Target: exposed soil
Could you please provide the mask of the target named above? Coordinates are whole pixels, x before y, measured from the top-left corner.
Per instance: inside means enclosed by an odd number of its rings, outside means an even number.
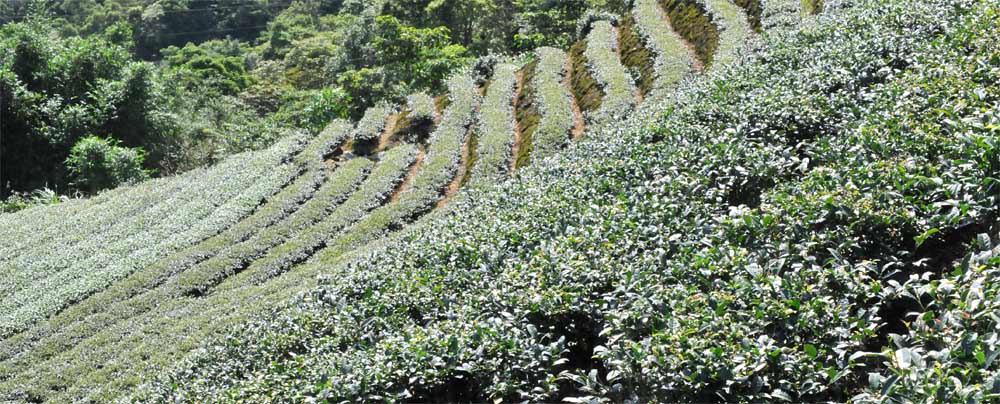
[[[422,146],[419,150],[414,162],[410,167],[404,179],[390,196],[387,203],[393,203],[398,201],[402,193],[409,189],[413,179],[417,172],[419,172],[425,158],[426,153]]]
[[[461,153],[461,163],[454,179],[449,184],[445,190],[444,196],[437,202],[435,208],[441,208],[448,204],[460,190],[467,176],[471,170],[471,153],[473,140],[475,133],[475,125],[471,125],[468,129],[469,133],[466,137],[466,141],[463,145]]]
[[[388,149],[392,147],[397,143],[394,137],[397,131],[397,125],[403,112],[399,112],[391,115],[386,119],[385,126],[379,139],[375,151],[380,152]]]

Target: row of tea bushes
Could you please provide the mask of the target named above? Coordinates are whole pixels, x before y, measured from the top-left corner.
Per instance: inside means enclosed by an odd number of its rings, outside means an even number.
[[[317,223],[327,217],[356,190],[365,179],[374,164],[369,159],[356,158],[339,165],[315,194],[313,198],[282,222],[260,232],[245,242],[233,245],[206,261],[180,274],[176,282],[182,294],[191,295],[201,295],[230,275],[241,270],[271,249],[296,235],[308,230]]]
[[[555,152],[568,143],[574,125],[573,96],[565,84],[571,66],[568,65],[566,53],[558,49],[549,47],[543,47],[536,50],[538,62],[531,85],[534,97],[534,101],[537,105],[539,116],[539,122],[532,135],[533,154],[545,157]]]
[[[650,94],[646,97],[661,98],[667,96],[668,91],[692,71],[694,63],[682,38],[671,29],[665,26],[667,22],[667,17],[656,0],[636,0],[633,5],[632,14],[635,21],[636,30],[643,39],[646,47],[652,51],[655,76]]]
[[[511,167],[512,149],[516,127],[514,112],[514,99],[517,83],[517,73],[518,67],[509,63],[501,63],[494,68],[494,73],[488,90],[480,109],[478,124],[476,129],[477,135],[476,161],[472,171],[470,185],[497,182],[506,177],[510,172]]]
[[[717,26],[719,31],[718,46],[715,51],[712,65],[729,65],[739,58],[738,52],[745,48],[753,33],[750,23],[743,10],[731,0],[701,0],[705,8],[711,17],[713,23]]]
[[[346,263],[326,261],[324,284],[289,308],[244,325],[191,356],[171,374],[157,379],[133,399],[272,401],[274,396],[304,400],[461,401],[844,401],[850,398],[908,401],[989,401],[994,398],[997,344],[990,281],[995,258],[976,258],[975,240],[997,232],[997,110],[997,5],[986,2],[864,0],[801,32],[778,36],[748,59],[718,70],[710,80],[683,84],[658,119],[596,133],[563,154],[528,167],[513,181],[480,192],[391,247]],[[920,330],[938,324],[956,327],[939,333]],[[967,255],[971,270],[950,270]]]
[[[482,101],[472,74],[459,74],[448,80],[450,102],[436,131],[432,134],[423,163],[410,182],[410,188],[404,191],[396,202],[377,208],[361,221],[346,229],[305,265],[320,266],[332,265],[343,254],[377,239],[395,226],[400,226],[412,219],[432,209],[450,182],[454,181],[462,162],[462,151],[476,122],[477,111]],[[275,275],[268,272],[267,277]],[[257,278],[258,283],[264,279]]]
[[[364,152],[365,154],[376,146],[391,116],[397,112],[397,108],[391,104],[383,101],[367,109],[361,119],[357,124],[356,128],[353,134],[354,150],[358,152]]]
[[[252,312],[252,308],[233,306],[249,300],[267,301],[294,294],[299,286],[327,266],[334,257],[362,248],[392,228],[432,208],[462,163],[461,151],[474,124],[480,97],[471,76],[458,76],[449,81],[451,101],[437,130],[431,137],[425,160],[411,180],[411,187],[404,191],[397,202],[375,209],[356,224],[340,231],[313,259],[300,266],[259,267],[258,262],[214,288],[205,298],[194,301],[174,301],[163,307],[148,307],[154,312],[128,318],[84,341],[70,346],[69,350],[35,366],[44,373],[24,374],[25,378],[10,381],[15,384],[30,380],[29,384],[39,389],[55,388],[68,382],[43,369],[60,366],[66,371],[77,372],[93,368],[96,360],[105,364],[99,371],[90,373],[93,383],[102,383],[105,391],[128,380],[113,379],[113,373],[137,366],[136,358],[150,355],[150,345],[160,345],[149,338],[176,338],[182,334],[187,342],[195,339]],[[154,350],[157,355],[175,354],[189,345],[175,343],[168,347]],[[130,348],[120,353],[111,345],[100,342],[111,337]],[[61,394],[71,396],[80,395],[80,390],[66,389]],[[57,365],[71,360],[73,366]],[[376,177],[377,166],[369,177]],[[179,319],[176,313],[187,313]],[[132,306],[121,308],[129,312]],[[349,199],[338,211],[349,204]],[[175,313],[164,317],[164,312]],[[140,339],[147,342],[135,344]],[[330,217],[337,216],[336,210]]]
[[[315,224],[300,231],[284,242],[272,248],[265,254],[255,260],[246,268],[246,272],[256,279],[265,279],[288,270],[294,265],[305,260],[331,238],[353,223],[361,219],[371,210],[384,203],[392,192],[404,178],[408,167],[413,164],[417,157],[418,149],[411,145],[401,145],[383,153],[379,162],[373,170],[368,180],[363,183],[340,205],[331,213]]]
[[[188,189],[180,199],[119,223],[103,235],[94,235],[70,249],[36,258],[23,267],[17,267],[18,271],[30,272],[29,276],[18,278],[31,280],[31,288],[16,288],[0,304],[6,314],[3,318],[0,335],[7,336],[51,315],[72,303],[98,291],[164,256],[210,237],[247,216],[267,197],[277,192],[299,174],[299,168],[287,163],[303,146],[302,138],[290,138],[273,148],[236,159],[237,163],[221,165],[190,181],[199,189]]]
[[[24,331],[4,340],[0,347],[0,361],[5,361],[18,353],[25,352],[53,335],[63,334],[76,335],[86,335],[81,329],[93,330],[108,325],[104,321],[110,321],[114,316],[107,315],[117,306],[128,300],[158,287],[174,276],[218,254],[230,246],[244,241],[261,231],[280,222],[312,197],[325,179],[323,163],[318,160],[306,168],[305,172],[291,184],[272,197],[249,217],[215,236],[162,259],[95,294],[67,308],[56,315]],[[102,321],[94,321],[92,316],[100,316]],[[66,350],[65,346],[54,350]]]
[[[432,121],[436,115],[436,107],[433,98],[425,93],[417,93],[407,97],[407,104],[408,116],[410,120],[416,121],[421,120]]]
[[[587,47],[584,54],[588,62],[592,74],[603,94],[599,108],[588,113],[588,120],[593,127],[600,127],[615,123],[626,117],[636,105],[636,89],[632,77],[622,64],[618,52],[618,43],[616,31],[610,22],[602,20],[594,22],[587,37]]]

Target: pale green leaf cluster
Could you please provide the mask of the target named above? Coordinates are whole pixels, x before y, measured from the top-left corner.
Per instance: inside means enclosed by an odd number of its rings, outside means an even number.
[[[362,119],[358,122],[355,130],[353,134],[353,140],[360,142],[371,142],[376,140],[380,137],[386,126],[388,120],[391,115],[397,112],[397,108],[391,104],[383,101],[366,110]]]
[[[564,51],[549,47],[544,47],[536,50],[538,64],[532,84],[535,94],[535,98],[540,116],[538,126],[533,135],[533,154],[544,156],[551,154],[562,147],[569,141],[570,133],[574,124],[574,116],[572,102],[572,95],[565,83],[570,68],[567,62],[567,56]]]
[[[514,98],[517,82],[517,66],[510,63],[500,63],[495,68],[488,91],[479,110],[479,118],[476,130],[478,138],[478,145],[476,149],[477,158],[471,174],[471,185],[497,182],[505,178],[511,170],[511,160],[516,124],[514,113]]]
[[[587,47],[584,53],[589,63],[590,70],[594,78],[602,89],[603,95],[600,108],[588,114],[588,120],[594,127],[602,127],[616,122],[627,117],[636,104],[636,87],[632,77],[622,64],[617,50],[619,45],[615,29],[608,21],[600,20],[593,23],[591,30],[587,37]]]
[[[416,93],[407,97],[408,118],[415,121],[418,120],[433,120],[436,115],[436,110],[433,98],[425,93]]]

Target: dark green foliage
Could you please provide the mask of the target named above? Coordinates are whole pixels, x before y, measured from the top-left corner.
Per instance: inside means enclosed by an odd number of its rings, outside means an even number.
[[[156,145],[171,124],[162,118],[164,111],[154,69],[149,64],[132,61],[126,48],[99,37],[84,39],[76,37],[62,38],[54,35],[47,24],[34,22],[7,25],[0,29],[0,48],[6,53],[0,60],[0,96],[2,103],[0,130],[4,135],[2,152],[3,196],[13,190],[31,190],[48,186],[62,192],[68,184],[62,164],[69,155],[69,151],[83,136],[91,134],[111,135],[129,147],[143,146],[152,151],[154,161],[162,157],[161,151]]]
[[[551,46],[563,48],[567,48],[577,39],[575,33],[577,21],[590,9],[600,8],[610,11],[623,11],[623,4],[600,4],[605,3],[585,0],[555,1],[546,1],[522,1],[520,16],[523,25],[514,36],[514,49],[521,51],[529,51],[541,46]]]
[[[570,48],[569,53],[572,60],[571,72],[572,76],[572,88],[574,96],[580,108],[583,112],[598,110],[601,104],[601,100],[603,96],[601,90],[591,74],[587,59],[584,55],[587,45],[586,41],[579,41]]]
[[[50,205],[62,202],[69,199],[67,197],[61,196],[49,189],[41,189],[24,193],[14,193],[5,200],[0,201],[0,213],[10,213],[38,206]]]
[[[417,0],[387,1],[383,9],[386,13],[419,26],[427,27],[442,26],[450,27],[451,40],[468,47],[480,54],[485,54],[490,51],[501,52],[508,49],[517,29],[514,18],[516,11],[514,1],[470,0],[447,0],[439,1]]]
[[[219,94],[234,95],[247,88],[253,81],[252,77],[248,74],[243,54],[247,50],[237,41],[209,41],[197,46],[189,43],[183,48],[170,47],[163,50],[164,61],[176,71],[181,72],[176,76],[183,81],[175,84],[191,88],[214,88]]]
[[[198,43],[213,39],[229,37],[241,40],[252,40],[266,27],[267,23],[287,7],[301,9],[301,2],[272,2],[265,0],[216,0],[168,1],[152,2],[137,0],[114,0],[98,2],[51,2],[45,9],[45,15],[62,20],[60,24],[65,32],[84,35],[98,33],[115,24],[126,23],[131,26],[137,54],[144,58],[157,58],[161,49],[171,46],[182,46],[188,42]],[[323,2],[327,10],[335,10],[339,1]]]
[[[147,179],[150,174],[142,168],[146,153],[141,149],[122,147],[116,140],[102,138],[94,136],[89,136],[81,139],[74,145],[66,162],[72,186],[77,189],[91,194],[104,189],[113,188],[123,184],[135,183]]]
[[[380,16],[363,20],[374,26],[359,33],[363,36],[354,38],[349,42],[346,51],[348,55],[356,54],[359,60],[347,66],[337,77],[337,84],[343,87],[354,101],[352,114],[359,117],[365,108],[374,105],[376,101],[389,98],[401,98],[409,93],[422,90],[441,92],[443,80],[457,68],[471,61],[465,48],[450,42],[448,29],[443,27],[424,29],[407,26],[393,16]]]
[[[384,11],[412,24],[423,27],[446,26],[451,28],[452,40],[467,47],[475,54],[520,52],[529,51],[539,46],[567,47],[576,39],[574,34],[577,21],[591,9],[619,13],[625,10],[628,2],[621,0],[566,0],[560,1],[538,0],[495,1],[491,0],[448,0],[440,1],[420,0],[386,1]]]
[[[220,186],[231,188],[233,212],[222,227],[176,239],[174,258],[134,254],[148,239],[123,237],[114,249],[77,233],[52,231],[89,223],[57,220],[66,203],[30,216],[51,218],[0,231],[30,237],[34,224],[68,247],[87,242],[87,249],[66,249],[75,260],[65,281],[104,275],[114,260],[126,282],[101,281],[61,302],[84,300],[45,320],[39,315],[10,328],[11,317],[0,317],[0,401],[244,402],[500,402],[994,402],[1000,389],[999,339],[1000,125],[1000,36],[997,3],[984,0],[857,0],[832,7],[814,24],[767,34],[745,57],[721,64],[700,79],[685,80],[664,100],[651,101],[551,158],[535,160],[512,180],[460,194],[442,209],[439,196],[477,157],[462,157],[462,147],[491,144],[472,130],[483,113],[477,88],[508,92],[511,88],[464,75],[451,82],[447,109],[418,166],[415,145],[373,155],[380,160],[359,192],[347,195],[373,163],[355,158],[357,172],[333,171],[346,181],[316,191],[324,156],[341,141],[314,143],[297,156],[275,151],[243,166],[239,156],[197,188],[181,180],[150,192],[180,189],[154,210],[172,216],[177,202],[206,214],[226,200],[201,205]],[[62,265],[59,255],[33,254],[49,244],[43,242],[27,253],[5,244],[0,266],[17,253],[16,276],[0,278],[0,288],[19,284],[21,300],[0,300],[7,312],[29,307],[34,273],[19,266],[41,260]],[[584,52],[610,43],[576,43],[571,71],[581,102],[612,105],[590,77]],[[287,114],[280,119],[316,126],[344,97],[328,97],[300,117],[283,105],[270,105],[261,83],[255,106]],[[295,88],[313,81],[285,64],[307,38],[294,35],[273,41],[287,51],[277,71],[296,96],[324,90]],[[515,104],[518,122],[543,127],[550,114],[538,106],[539,90],[528,87]],[[530,64],[523,75],[550,84],[561,55]],[[90,215],[151,194],[124,190],[117,199],[88,199]],[[291,162],[269,187],[253,193],[233,192],[268,180],[267,170]],[[146,232],[145,220],[123,220],[155,242],[175,235],[173,231]],[[261,201],[304,170],[307,176],[279,192],[279,199]],[[432,101],[424,96],[419,121],[428,126]],[[323,133],[347,133],[352,125],[338,121]],[[760,4],[769,12],[791,9],[777,0]],[[419,168],[395,197],[407,166]],[[729,55],[743,44],[710,45]],[[487,115],[511,96],[489,99]],[[20,54],[27,61],[40,52],[29,46]],[[38,288],[58,289],[61,282],[38,282]],[[263,75],[269,64],[247,59]],[[570,125],[551,125],[556,139]],[[497,73],[484,62],[478,76]],[[441,1],[432,10],[463,6]],[[163,221],[183,232],[189,225]],[[132,265],[135,256],[152,266]]]
[[[627,14],[622,17],[619,29],[619,40],[622,63],[631,70],[639,72],[637,86],[642,94],[645,95],[651,90],[656,76],[654,61],[654,56],[644,44],[642,39],[635,30],[634,23],[634,19],[631,14]]]
[[[349,108],[354,105],[351,96],[339,88],[325,88],[317,90],[297,91],[286,95],[281,104],[279,111],[275,114],[275,118],[283,122],[287,122],[294,126],[317,132],[334,119],[346,119],[349,115]]]
[[[149,153],[147,166],[167,175],[221,160],[226,154],[268,146],[291,127],[319,130],[331,119],[348,116],[355,119],[367,108],[384,99],[399,102],[408,94],[423,91],[441,94],[443,80],[459,68],[486,53],[529,49],[541,44],[565,45],[572,41],[575,21],[589,10],[624,11],[628,2],[599,0],[547,1],[450,1],[352,2],[299,0],[287,2],[219,0],[165,1],[120,0],[51,2],[39,0],[3,4],[6,14],[46,22],[7,27],[5,38],[26,30],[34,33],[6,41],[4,64],[16,59],[0,76],[18,79],[32,94],[58,94],[66,108],[41,108],[44,96],[13,99],[18,83],[5,83],[4,99],[22,105],[20,119],[4,119],[6,133],[38,132],[44,135],[9,139],[7,149],[17,148],[22,158],[5,160],[3,193],[51,186],[58,191],[66,187],[65,170],[58,166],[77,137],[90,133],[118,138],[128,147],[144,147]],[[53,56],[53,40],[70,44],[74,56],[65,58]],[[158,68],[134,63],[135,58],[163,61]],[[65,70],[53,81],[51,72]]]

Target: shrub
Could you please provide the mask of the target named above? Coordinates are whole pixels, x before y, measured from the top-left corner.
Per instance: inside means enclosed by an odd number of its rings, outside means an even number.
[[[383,101],[366,110],[364,115],[358,123],[353,133],[354,145],[354,149],[360,153],[366,154],[375,148],[386,126],[389,116],[396,113],[396,107],[388,103]]]
[[[738,56],[738,52],[743,49],[753,33],[750,23],[742,9],[730,0],[703,0],[705,8],[711,17],[714,24],[718,25],[719,31],[718,46],[713,56],[712,65],[722,65],[731,64]]]
[[[668,16],[673,29],[685,39],[693,47],[697,57],[703,66],[707,67],[711,65],[719,44],[720,29],[714,22],[711,14],[707,10],[703,0],[657,0]]]
[[[15,193],[10,196],[6,200],[0,201],[0,213],[10,213],[26,209],[37,206],[51,205],[67,201],[69,197],[60,195],[49,189],[45,188],[27,193]]]
[[[175,284],[179,293],[185,295],[203,295],[212,287],[231,275],[244,269],[250,263],[274,247],[302,232],[310,230],[315,224],[327,217],[356,190],[371,170],[373,163],[366,158],[356,158],[339,165],[326,181],[322,184],[313,197],[295,212],[276,225],[263,230],[247,240],[230,246],[218,254],[196,266],[179,274]]]
[[[477,159],[471,174],[471,180],[473,184],[495,182],[501,180],[510,172],[513,142],[516,128],[513,104],[517,81],[517,66],[509,63],[499,63],[495,68],[491,83],[479,112],[479,120],[477,129],[478,141],[476,150]]]
[[[383,249],[317,263],[329,276],[310,294],[300,296],[291,307],[263,315],[199,351],[134,398],[248,400],[299,394],[302,400],[471,401],[844,401],[848,399],[990,401],[996,384],[993,257],[969,249],[981,233],[996,234],[996,114],[990,107],[1000,94],[996,81],[996,5],[985,2],[932,1],[907,3],[873,0],[822,19],[821,25],[777,38],[753,57],[712,73],[711,80],[683,83],[673,99],[662,101],[658,120],[626,120],[621,127],[609,127],[558,156],[520,171],[519,180],[484,188]],[[953,260],[968,255],[968,264],[949,274]],[[353,235],[351,245],[372,245]]]
[[[436,109],[433,98],[425,93],[417,93],[407,97],[408,116],[411,121],[432,121],[436,115]]]
[[[594,23],[591,31],[587,38],[587,47],[584,53],[594,78],[602,90],[603,95],[600,108],[588,114],[588,119],[592,125],[599,127],[624,118],[632,111],[636,102],[636,89],[632,77],[622,64],[619,57],[617,36],[614,27],[606,21],[599,21]]]
[[[66,162],[67,168],[72,179],[72,185],[78,189],[90,193],[94,193],[100,190],[137,182],[148,179],[150,172],[143,168],[145,153],[142,149],[120,146],[119,142],[112,138],[103,138],[95,136],[89,136],[81,139],[74,145]]]
[[[261,256],[257,257],[245,270],[253,282],[261,282],[284,272],[309,257],[319,248],[331,238],[353,223],[362,219],[366,213],[384,203],[392,192],[405,177],[407,169],[417,159],[417,148],[410,145],[402,145],[381,154],[378,165],[373,168],[366,181],[360,184],[351,195],[320,221],[310,226],[300,229],[281,243],[271,247]]]
[[[60,248],[59,253],[39,256],[25,255],[14,261],[14,268],[0,285],[7,295],[0,305],[8,315],[0,320],[0,336],[6,337],[61,310],[70,304],[105,288],[111,283],[161,258],[213,235],[242,219],[256,208],[263,199],[280,189],[299,173],[299,168],[287,164],[305,145],[304,137],[291,137],[267,150],[244,156],[235,156],[205,172],[190,172],[180,189],[169,187],[167,197],[149,204],[138,213],[128,217],[121,217],[121,212],[113,209],[104,213],[120,217],[121,221],[112,221],[98,231],[84,238],[78,234],[38,248]],[[112,200],[129,198],[128,193],[118,193]]]
[[[540,48],[536,50],[539,60],[534,79],[531,84],[540,116],[539,123],[532,136],[534,153],[542,156],[550,154],[557,150],[568,142],[574,123],[574,117],[571,94],[564,83],[570,71],[565,52],[554,48]]]
[[[676,84],[693,69],[694,61],[686,48],[682,38],[675,34],[673,30],[665,27],[667,19],[657,0],[636,0],[632,11],[632,15],[635,21],[635,29],[643,39],[645,44],[653,53],[653,69],[655,76],[650,92],[653,98],[661,98],[665,96],[669,88]]]

